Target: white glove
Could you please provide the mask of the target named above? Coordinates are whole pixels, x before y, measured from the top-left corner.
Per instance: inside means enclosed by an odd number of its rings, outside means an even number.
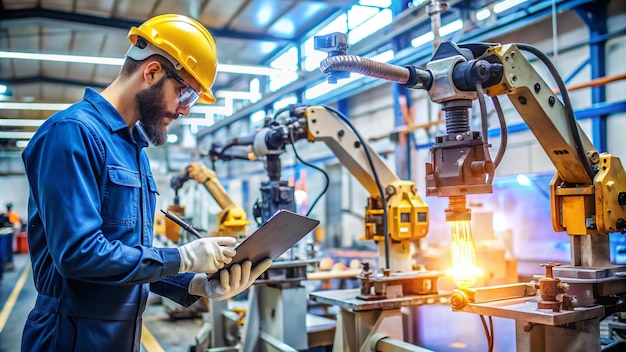
[[[253,268],[250,260],[243,261],[243,264],[234,264],[227,270],[220,271],[220,277],[209,281],[205,274],[196,274],[189,285],[188,292],[193,295],[204,296],[216,300],[222,300],[230,298],[240,293],[249,287],[262,274],[271,266],[272,260],[269,257]]]
[[[181,259],[179,273],[187,272],[212,274],[216,272],[227,264],[231,262],[236,253],[232,246],[236,243],[236,239],[232,237],[212,237],[208,238],[203,238],[195,240],[178,248]]]

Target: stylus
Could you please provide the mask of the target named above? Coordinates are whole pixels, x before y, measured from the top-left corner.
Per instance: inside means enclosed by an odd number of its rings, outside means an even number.
[[[185,230],[190,233],[198,239],[203,238],[197,230],[174,214],[168,211],[165,211],[161,209],[160,211],[169,219],[173,221],[180,226]]]

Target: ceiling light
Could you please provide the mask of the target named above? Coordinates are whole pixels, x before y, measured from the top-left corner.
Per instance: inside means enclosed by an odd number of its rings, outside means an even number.
[[[260,93],[258,93],[247,91],[238,91],[224,90],[220,90],[216,92],[215,96],[218,98],[227,98],[243,100],[254,100],[260,98]]]
[[[489,9],[485,8],[483,9],[482,9],[477,12],[476,13],[476,19],[479,21],[485,20],[491,16],[491,12]]]
[[[20,52],[0,51],[0,58],[11,59],[36,60],[45,61],[80,63],[110,65],[120,66],[124,63],[124,58],[99,57],[89,56],[67,55],[53,54]],[[218,72],[254,75],[275,76],[280,75],[286,72],[294,72],[287,70],[281,70],[263,66],[245,65],[222,64],[218,64]]]
[[[41,125],[46,120],[42,119],[0,119],[0,126],[20,126],[37,127]]]
[[[459,19],[440,27],[439,32],[440,36],[446,36],[463,28],[463,21]],[[434,35],[432,31],[430,31],[419,36],[411,40],[411,45],[414,47],[418,47],[424,44],[434,40]]]
[[[35,132],[14,132],[0,131],[0,139],[31,139],[33,136]]]
[[[0,110],[41,110],[56,111],[63,110],[69,107],[72,104],[66,103],[28,103],[6,102],[0,102]]]
[[[64,55],[56,54],[33,53],[0,51],[0,58],[31,60],[50,61],[62,62],[83,63],[111,65],[116,65],[121,66],[125,59],[117,58],[96,57],[90,56]]]
[[[176,121],[183,125],[198,126],[210,126],[214,124],[215,120],[213,116],[207,116],[207,118],[181,118]]]
[[[7,85],[1,84],[0,85],[0,101],[6,100],[10,100],[13,96],[13,92]]]
[[[167,134],[167,143],[173,144],[177,142],[178,142],[178,135],[174,134]]]
[[[33,110],[54,111],[58,111],[66,109],[72,105],[68,103],[30,103],[8,102],[0,102],[0,110]],[[200,104],[192,107],[190,111],[193,113],[212,113],[226,115],[233,113],[231,108],[225,106]]]
[[[499,2],[494,5],[494,12],[498,14],[512,8],[525,2],[527,0],[505,0]]]
[[[272,76],[279,76],[287,72],[293,72],[295,71],[275,69],[270,67],[259,66],[245,65],[218,64],[217,72],[225,72],[243,74],[257,75]]]

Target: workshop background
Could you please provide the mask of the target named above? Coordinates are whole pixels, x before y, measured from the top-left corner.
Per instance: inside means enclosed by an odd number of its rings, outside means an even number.
[[[194,227],[210,232],[217,228],[223,204],[200,183],[189,181],[174,191],[170,182],[192,163],[199,162],[214,170],[229,199],[247,213],[249,234],[265,219],[257,213],[269,176],[262,160],[249,160],[213,153],[234,139],[253,135],[291,104],[329,106],[345,115],[364,140],[399,179],[413,181],[422,200],[429,206],[429,235],[413,242],[418,251],[411,259],[429,269],[445,270],[449,258],[450,228],[446,220],[447,197],[426,196],[426,166],[435,137],[447,133],[440,105],[432,102],[424,89],[409,89],[386,80],[354,73],[332,85],[319,66],[329,53],[314,48],[315,36],[347,33],[348,53],[395,65],[425,67],[439,42],[470,43],[529,43],[550,57],[567,87],[578,122],[597,150],[626,159],[624,136],[626,129],[626,1],[618,0],[413,0],[184,0],[176,1],[146,0],[0,0],[0,205],[10,202],[26,222],[28,187],[20,154],[37,127],[50,115],[81,99],[86,86],[101,90],[116,77],[128,45],[127,30],[156,14],[179,13],[198,19],[214,36],[220,58],[214,90],[216,105],[198,105],[171,125],[166,146],[147,148],[159,191],[157,211],[183,205],[185,217]],[[495,173],[492,194],[467,195],[478,262],[486,272],[479,285],[499,285],[511,282],[511,276],[523,281],[545,273],[542,262],[570,263],[570,240],[567,233],[553,230],[549,187],[556,168],[514,106],[503,97],[501,101],[508,129],[506,151]],[[293,248],[292,258],[330,259],[332,270],[360,269],[359,262],[369,261],[378,269],[376,243],[364,238],[368,190],[323,141],[299,141],[279,152],[280,180],[293,190],[295,210],[321,221],[319,227]],[[436,351],[488,350],[480,321],[471,320],[478,333],[459,335],[469,340],[459,342],[453,334],[421,332],[422,346]],[[166,351],[182,351],[196,343],[200,316],[191,311],[192,327],[176,330],[178,346],[164,347]],[[502,135],[494,105],[487,99],[489,150],[493,158],[501,147]],[[612,263],[626,264],[626,237],[617,231],[610,236]],[[496,340],[496,351],[513,350],[514,330],[511,320],[499,321],[508,335]],[[304,284],[308,288],[318,289],[359,286],[358,280],[330,280],[324,284]],[[156,331],[165,335],[173,333],[166,325],[189,324],[175,317],[169,304],[164,304],[170,315]],[[531,54],[528,59],[551,88],[557,88],[546,67]],[[481,131],[481,108],[476,101],[470,110],[470,129]],[[6,278],[2,283],[2,305],[10,292]],[[456,318],[447,305],[436,316]],[[154,334],[163,347],[172,339]],[[428,325],[432,313],[420,316],[419,321]],[[444,317],[431,320],[449,328]],[[2,341],[1,351],[16,351]],[[174,245],[163,236],[162,245]],[[26,255],[17,258],[28,266]],[[165,226],[155,228],[165,236]]]

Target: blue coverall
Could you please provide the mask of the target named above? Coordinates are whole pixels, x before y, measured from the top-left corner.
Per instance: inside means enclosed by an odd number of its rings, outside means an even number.
[[[149,290],[188,307],[200,297],[188,294],[188,285],[193,273],[179,274],[180,257],[177,248],[152,248],[157,189],[144,148],[148,146],[146,138],[137,127],[132,132],[117,110],[93,89],[87,88],[83,100],[53,115],[39,128],[22,155],[30,187],[27,232],[35,286],[38,292],[36,302],[26,321],[22,338],[22,351],[64,351],[140,351],[141,320]]]

